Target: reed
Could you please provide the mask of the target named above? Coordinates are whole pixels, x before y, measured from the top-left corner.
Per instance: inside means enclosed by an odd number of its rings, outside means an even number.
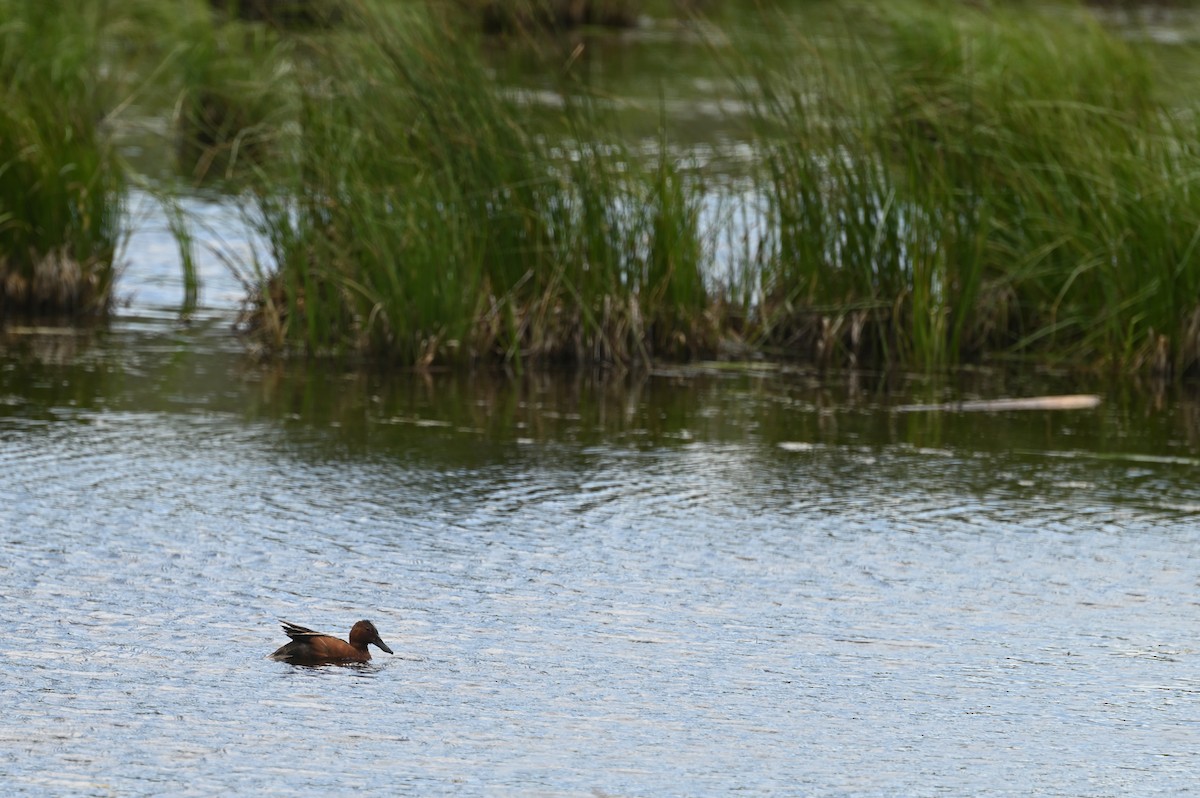
[[[1197,195],[1191,186],[1197,173],[1195,116],[1176,113],[1155,94],[1163,80],[1152,62],[1083,13],[994,5],[927,2],[889,6],[874,18],[878,40],[850,34],[848,50],[811,53],[801,70],[788,72],[778,52],[753,62],[741,92],[751,104],[764,155],[760,182],[769,207],[770,236],[761,259],[762,303],[758,310],[765,345],[832,363],[866,362],[938,367],[984,356],[1027,356],[1115,366],[1189,371],[1199,364],[1196,339]]]
[[[216,19],[209,13],[190,18],[177,33],[180,49],[172,70],[178,77],[180,90],[174,108],[174,126],[177,132],[177,154],[181,170],[198,183],[214,176],[230,180],[246,169],[263,164],[278,141],[281,129],[295,113],[287,76],[291,61],[291,42],[266,27]]]
[[[649,168],[603,138],[604,121],[585,99],[568,100],[559,108],[543,108],[498,85],[460,37],[440,19],[410,7],[365,3],[350,7],[347,34],[327,40],[300,77],[303,92],[298,157],[290,180],[261,187],[250,213],[269,240],[277,271],[262,270],[259,295],[245,314],[245,326],[275,347],[362,354],[412,365],[495,360],[519,367],[528,362],[631,362],[667,350],[682,351],[712,347],[712,329],[680,325],[679,318],[702,316],[705,306],[696,205],[666,153]]]
[[[105,116],[113,104],[113,85],[104,75],[102,45],[107,13],[103,3],[87,4],[67,14],[56,4],[0,0],[0,311],[45,314],[86,314],[105,311],[110,301],[115,255],[120,241],[124,175],[105,129]]]
[[[544,95],[514,90],[486,66],[460,16],[414,3],[337,0],[337,24],[284,34],[261,24],[226,20],[198,0],[150,36],[165,12],[158,3],[92,4],[67,12],[54,4],[0,0],[0,311],[103,312],[110,300],[127,178],[110,140],[112,115],[151,85],[169,85],[188,173],[247,179],[246,213],[267,241],[242,326],[268,349],[362,356],[419,367],[477,362],[622,364],[712,354],[722,336],[742,338],[762,351],[832,365],[902,366],[933,370],[981,359],[1029,359],[1182,375],[1200,372],[1200,112],[1179,106],[1167,74],[1142,51],[1095,22],[1081,6],[914,0],[873,6],[825,37],[813,37],[766,11],[770,34],[740,48],[729,65],[754,132],[753,180],[765,214],[743,246],[737,281],[720,284],[712,231],[700,221],[707,190],[701,172],[684,166],[660,119],[658,142],[636,150],[622,142],[619,113],[567,77]],[[189,228],[172,198],[165,198],[193,304],[197,289]],[[140,50],[151,72],[130,75],[124,48]],[[602,4],[566,4],[561,7],[594,22]],[[505,6],[536,21],[550,4]]]

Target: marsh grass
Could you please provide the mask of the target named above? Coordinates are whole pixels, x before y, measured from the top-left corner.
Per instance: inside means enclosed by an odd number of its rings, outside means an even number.
[[[180,87],[174,115],[180,168],[194,181],[204,181],[207,177],[233,178],[245,170],[263,164],[278,141],[281,128],[294,112],[287,74],[291,60],[290,42],[264,26],[214,19],[209,14],[191,18],[178,33],[181,49],[174,72],[178,75]]]
[[[366,4],[354,6],[347,39],[328,39],[307,64],[297,162],[290,182],[261,187],[250,213],[269,241],[277,272],[262,270],[259,294],[243,321],[274,347],[361,354],[416,366],[489,360],[519,368],[530,362],[629,363],[664,351],[683,352],[712,348],[715,333],[697,321],[705,308],[696,202],[665,152],[648,168],[602,135],[605,122],[586,99],[575,95],[557,108],[536,107],[498,84],[442,20],[414,8]]]
[[[713,247],[698,218],[704,183],[675,163],[665,135],[649,158],[624,148],[610,112],[576,85],[563,86],[559,105],[538,104],[499,85],[446,20],[413,9],[357,4],[341,37],[326,37],[298,79],[306,97],[293,179],[261,190],[254,211],[280,269],[261,275],[262,291],[245,319],[276,348],[364,353],[415,365],[474,361],[623,363],[712,352],[721,336],[747,339],[767,352],[834,365],[902,366],[935,369],[984,358],[1037,358],[1185,373],[1200,364],[1200,313],[1197,309],[1196,125],[1155,96],[1161,76],[1146,58],[1081,13],[916,1],[875,12],[867,35],[847,27],[834,48],[786,30],[759,51],[742,49],[732,65],[757,134],[761,167],[754,179],[766,204],[765,234],[743,262],[736,285],[714,284]]]
[[[515,90],[488,67],[459,3],[440,5],[338,0],[337,23],[289,33],[217,15],[201,0],[168,9],[151,0],[89,4],[68,13],[55,4],[0,0],[0,311],[95,313],[109,306],[127,177],[110,139],[113,116],[160,85],[173,94],[175,142],[190,179],[235,179],[249,218],[266,240],[241,325],[265,349],[361,357],[420,367],[480,362],[624,364],[711,355],[725,337],[764,352],[823,364],[938,369],[974,360],[1031,360],[1179,375],[1200,373],[1200,114],[1179,105],[1166,72],[1128,41],[1098,25],[1079,5],[965,3],[930,0],[877,4],[823,37],[764,10],[766,35],[723,52],[753,130],[752,201],[739,210],[747,232],[734,264],[715,261],[719,235],[700,211],[711,198],[703,170],[686,166],[659,119],[657,140],[632,142],[614,105],[571,78],[570,56],[534,91]],[[183,262],[186,306],[197,301],[194,237],[179,203],[158,186]],[[561,6],[531,2],[503,7],[540,25]],[[561,8],[596,23],[602,3],[564,3]],[[126,74],[131,50],[150,71]],[[841,6],[813,4],[827,19]]]
[[[930,3],[892,5],[874,18],[879,40],[851,34],[843,51],[813,53],[802,74],[788,70],[778,52],[759,57],[741,90],[752,106],[764,153],[761,185],[769,207],[771,236],[762,259],[762,336],[767,346],[832,363],[884,362],[935,368],[985,356],[1036,356],[1080,363],[1183,372],[1197,369],[1197,244],[1200,207],[1192,184],[1197,174],[1195,117],[1170,110],[1155,94],[1163,78],[1143,55],[1076,9]]]
[[[52,4],[0,0],[0,310],[7,313],[87,314],[107,309],[115,270],[114,259],[120,240],[124,176],[104,129],[105,116],[113,102],[112,85],[104,79],[102,46],[105,17],[103,4],[90,4],[68,15]]]

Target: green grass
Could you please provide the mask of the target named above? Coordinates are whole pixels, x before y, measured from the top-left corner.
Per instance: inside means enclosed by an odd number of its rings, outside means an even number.
[[[1195,116],[1170,108],[1155,94],[1163,77],[1145,57],[1077,9],[927,2],[889,6],[872,17],[871,34],[849,34],[842,52],[815,52],[791,72],[779,51],[762,53],[741,92],[751,104],[764,155],[760,183],[768,203],[771,238],[761,263],[762,301],[757,310],[768,347],[824,361],[938,368],[984,357],[1036,357],[1099,366],[1194,371],[1200,363],[1196,340],[1199,198],[1191,185],[1198,173]]]
[[[171,72],[178,75],[180,87],[175,107],[179,167],[183,173],[198,183],[212,177],[229,180],[269,159],[272,148],[279,146],[280,130],[294,112],[288,78],[292,58],[291,43],[266,27],[225,20],[202,13],[188,20],[176,34],[181,45]]]
[[[650,159],[624,150],[611,113],[573,85],[564,86],[562,108],[539,106],[495,83],[462,35],[418,9],[356,5],[341,36],[326,37],[299,80],[307,94],[293,179],[262,189],[255,210],[280,269],[262,276],[263,291],[246,319],[277,349],[355,353],[420,365],[462,362],[631,362],[712,352],[720,334],[747,336],[764,351],[828,364],[941,368],[979,359],[1026,358],[1186,373],[1200,362],[1196,294],[1195,124],[1160,100],[1156,65],[1077,9],[919,3],[886,6],[828,46],[769,20],[778,35],[732,62],[756,132],[760,167],[754,179],[767,208],[766,235],[732,287],[711,285],[713,232],[699,227],[703,182],[679,168],[664,137]]]
[[[256,165],[269,152],[288,111],[288,97],[278,83],[288,55],[284,44],[260,26],[221,23],[202,2],[166,4],[152,0],[89,3],[79,9],[22,0],[0,0],[0,317],[16,314],[73,318],[101,315],[110,307],[120,249],[132,220],[124,206],[131,183],[160,199],[180,248],[185,295],[183,312],[196,304],[199,288],[190,226],[177,201],[181,186],[132,172],[117,150],[122,128],[149,108],[165,108],[173,124],[169,135],[158,137],[164,153],[179,160],[190,181],[234,177],[243,165]]]
[[[575,96],[558,109],[543,108],[495,83],[469,46],[441,19],[414,8],[364,3],[348,8],[347,32],[323,40],[298,78],[304,94],[296,165],[291,178],[260,187],[251,213],[268,239],[277,271],[262,273],[262,291],[245,322],[275,348],[360,354],[419,366],[492,360],[519,367],[528,362],[628,362],[712,347],[712,332],[697,321],[705,309],[696,201],[666,155],[647,168],[600,134],[606,121],[586,99]]]
[[[124,176],[104,129],[105,117],[113,102],[112,85],[104,79],[102,44],[107,12],[103,3],[88,4],[69,15],[53,4],[0,0],[0,309],[6,313],[87,314],[105,310],[110,300],[115,254],[120,241]]]
[[[68,12],[53,4],[0,0],[0,310],[91,314],[108,308],[123,229],[127,173],[112,144],[113,117],[156,94],[168,94],[172,125],[163,147],[176,149],[188,184],[215,177],[228,181],[266,242],[241,326],[266,350],[373,359],[416,367],[492,362],[515,368],[548,363],[624,364],[712,355],[723,336],[773,355],[837,365],[939,369],[980,360],[1025,360],[1180,375],[1200,373],[1200,116],[1145,51],[1099,24],[1080,5],[914,0],[852,8],[816,3],[803,12],[761,10],[760,30],[723,53],[743,109],[752,140],[751,201],[725,215],[751,225],[737,263],[715,262],[721,235],[701,212],[712,180],[673,145],[664,97],[656,141],[627,136],[618,105],[571,80],[573,55],[549,65],[537,92],[517,90],[492,70],[464,5],[337,0],[336,22],[287,31],[212,14],[208,3],[99,2]],[[175,198],[165,196],[170,226],[181,247],[188,304],[198,301],[191,233]],[[515,13],[538,16],[534,6],[511,5]]]

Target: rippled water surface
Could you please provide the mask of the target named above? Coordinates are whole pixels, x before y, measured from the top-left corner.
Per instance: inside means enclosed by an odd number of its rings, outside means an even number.
[[[107,331],[74,335],[58,329],[9,332],[0,359],[0,736],[6,795],[296,794],[345,790],[387,795],[1115,795],[1178,793],[1193,786],[1200,746],[1198,450],[1195,402],[1095,386],[1106,402],[1094,412],[973,414],[896,412],[904,402],[1080,389],[1045,378],[956,385],[701,369],[622,378],[348,374],[300,364],[267,367],[247,360],[230,332],[232,286],[210,283],[210,305],[182,326],[163,308],[172,287],[134,270],[126,284],[135,299]],[[341,634],[365,616],[395,651],[362,668],[298,668],[264,658],[284,641],[277,617]]]

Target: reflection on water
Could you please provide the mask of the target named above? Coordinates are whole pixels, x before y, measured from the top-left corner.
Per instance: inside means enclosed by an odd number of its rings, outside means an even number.
[[[9,794],[288,794],[358,785],[368,793],[614,795],[807,792],[869,794],[1122,794],[1182,790],[1195,773],[1196,585],[1200,578],[1195,404],[1180,396],[1149,403],[1109,391],[1101,410],[1081,413],[896,414],[891,406],[969,396],[1097,389],[1040,378],[946,383],[697,368],[643,376],[351,374],[311,365],[266,366],[247,361],[229,337],[227,315],[215,312],[186,326],[133,314],[65,351],[28,333],[9,339],[0,367],[0,577],[5,635],[0,640],[0,737]],[[339,633],[368,616],[396,651],[364,668],[297,668],[264,659],[283,642],[276,617]]]
[[[1194,785],[1197,762],[1200,404],[1190,393],[1161,394],[1046,375],[830,376],[783,369],[673,368],[650,375],[349,373],[317,364],[262,365],[246,359],[229,329],[242,288],[212,252],[249,265],[254,244],[229,203],[193,201],[205,306],[183,323],[172,308],[181,298],[176,251],[154,202],[135,197],[119,315],[110,329],[0,329],[0,750],[5,795],[298,795],[306,792],[437,795],[1078,795],[1180,794]],[[664,106],[678,123],[671,135],[698,158],[729,150],[740,132],[714,122],[727,99],[708,50],[658,44],[643,51],[588,49],[590,64],[617,78],[626,131],[654,142]],[[360,668],[298,668],[265,659],[283,642],[278,617],[340,634],[366,616],[397,653]],[[897,405],[1079,391],[1106,396],[1096,412],[980,414],[892,412]],[[662,68],[678,75],[667,97],[660,92]],[[726,212],[711,198],[704,221]]]

